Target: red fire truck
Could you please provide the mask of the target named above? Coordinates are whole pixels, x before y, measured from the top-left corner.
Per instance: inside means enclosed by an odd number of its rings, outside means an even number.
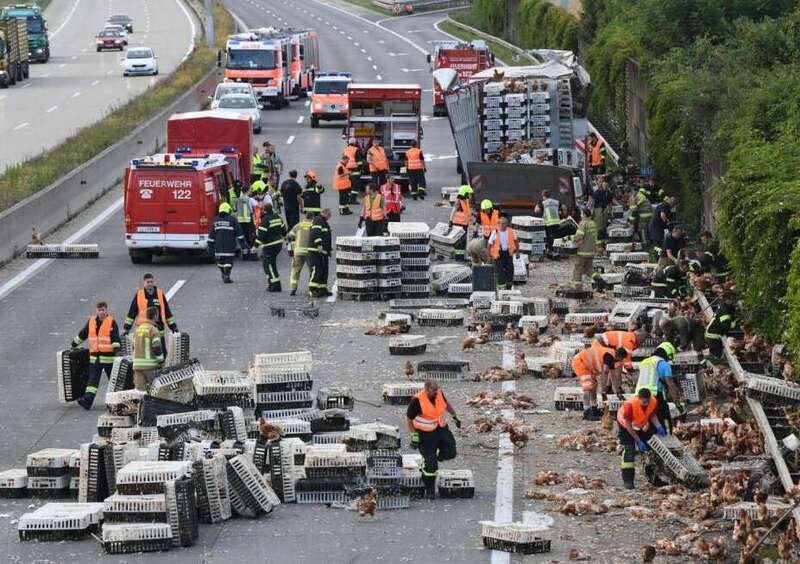
[[[230,165],[223,154],[213,154],[202,157],[184,158],[179,154],[168,153],[132,160],[124,175],[124,205],[125,241],[132,262],[136,264],[150,263],[154,255],[182,253],[204,255],[207,251],[208,244],[207,240],[210,224],[216,216],[220,202],[226,197],[233,180]]]
[[[183,158],[195,158],[211,154],[223,154],[230,164],[234,180],[240,180],[247,185],[250,181],[253,146],[253,136],[249,118],[245,115],[239,116],[232,116],[228,114],[221,114],[213,110],[172,114],[167,123],[167,151],[171,153],[180,153]]]
[[[428,62],[432,65],[433,85],[433,116],[440,116],[447,115],[447,111],[443,96],[443,92],[452,90],[463,84],[467,83],[472,75],[483,70],[494,66],[495,59],[484,40],[475,40],[468,42],[451,41],[441,41],[436,43],[433,54],[428,54]]]
[[[405,153],[414,141],[420,143],[422,138],[421,115],[421,86],[417,84],[348,84],[348,120],[345,132],[345,138],[355,139],[359,146],[366,151],[369,147],[373,138],[380,138],[390,163],[390,170],[402,184],[407,182],[407,177],[404,177]]]

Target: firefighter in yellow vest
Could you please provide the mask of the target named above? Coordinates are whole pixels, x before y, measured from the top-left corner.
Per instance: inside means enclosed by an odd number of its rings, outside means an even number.
[[[590,211],[586,208],[582,208],[581,213],[581,221],[579,225],[574,239],[577,246],[577,259],[573,271],[573,282],[576,287],[582,287],[583,283],[583,276],[586,276],[593,280],[597,277],[593,267],[593,260],[601,243],[599,239],[598,229],[596,223],[592,220]],[[599,288],[602,289],[602,284],[601,279],[598,279]]]
[[[481,227],[484,238],[488,240],[492,233],[494,231],[498,229],[500,220],[500,211],[496,208],[494,206],[491,200],[485,199],[481,201],[480,207],[481,209],[478,215],[478,219]]]
[[[454,258],[457,260],[465,260],[466,245],[469,227],[473,221],[472,211],[470,203],[471,190],[470,187],[465,185],[460,187],[458,193],[456,201],[453,206],[449,221],[451,229],[454,226],[459,226],[464,229],[464,233],[456,242],[454,246]]]
[[[114,360],[121,345],[119,329],[116,322],[108,312],[108,303],[100,301],[96,305],[96,314],[88,319],[85,325],[71,343],[73,348],[88,340],[89,350],[89,369],[88,380],[84,396],[76,401],[85,409],[89,410],[93,404],[103,372],[110,377]]]
[[[445,412],[450,414],[457,428],[461,429],[461,422],[454,410],[435,381],[427,380],[424,384],[423,390],[416,394],[409,405],[407,411],[407,427],[411,435],[411,448],[418,448],[423,458],[422,477],[428,499],[435,499],[435,484],[438,471],[438,462],[454,459],[457,453],[455,440],[445,421]]]
[[[143,313],[141,319],[137,323],[134,333],[133,352],[133,375],[134,385],[137,390],[146,391],[149,386],[157,375],[160,368],[163,364],[166,350],[163,344],[163,339],[159,337],[159,332],[156,326],[159,318],[159,310],[155,307],[148,307]]]
[[[635,456],[636,450],[643,453],[647,451],[647,442],[654,433],[660,436],[666,436],[666,431],[658,419],[657,414],[660,399],[653,397],[649,388],[641,388],[637,393],[636,397],[626,400],[623,405],[617,412],[617,421],[619,429],[619,440],[624,449],[621,458],[621,472],[624,485],[626,489],[634,489],[635,467]]]
[[[334,171],[333,180],[333,189],[338,193],[339,201],[339,215],[351,215],[352,213],[349,207],[352,184],[350,177],[350,172],[347,167],[349,160],[347,156],[342,156]]]
[[[310,230],[313,224],[314,214],[308,213],[303,220],[294,225],[288,233],[287,238],[290,243],[289,253],[292,258],[290,277],[291,296],[296,296],[300,275],[303,267],[307,262],[310,243]]]
[[[405,153],[406,167],[409,180],[409,187],[414,200],[420,198],[424,200],[426,193],[426,183],[425,174],[426,170],[424,156],[416,141],[412,141],[411,146]]]
[[[366,188],[361,215],[359,222],[359,228],[366,225],[366,236],[382,236],[385,230],[386,205],[381,191],[374,188],[372,183],[367,183]]]
[[[489,254],[495,262],[495,270],[498,280],[497,289],[509,289],[513,286],[514,270],[513,258],[519,258],[518,243],[517,238],[513,229],[509,227],[509,221],[507,216],[499,219],[499,229],[494,230],[491,234],[488,242]]]

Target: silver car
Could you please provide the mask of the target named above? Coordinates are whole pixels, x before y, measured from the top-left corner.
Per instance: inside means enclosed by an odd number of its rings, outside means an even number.
[[[214,95],[209,97],[210,105],[210,109],[215,109],[218,107],[220,99],[224,96],[230,94],[249,94],[255,99],[254,92],[251,85],[247,83],[224,82],[217,85]]]
[[[128,50],[121,64],[123,69],[123,76],[140,75],[158,75],[158,66],[157,57],[151,48],[147,47],[136,47]]]
[[[262,127],[261,113],[258,105],[252,95],[248,94],[227,94],[220,99],[215,111],[219,113],[237,115],[249,115],[253,128],[253,132],[257,134],[261,133]]]

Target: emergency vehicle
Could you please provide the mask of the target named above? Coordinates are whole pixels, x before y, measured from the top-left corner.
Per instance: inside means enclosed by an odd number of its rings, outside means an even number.
[[[212,110],[174,114],[167,120],[167,151],[171,153],[180,153],[185,158],[194,158],[211,154],[223,154],[231,166],[233,179],[241,181],[248,186],[250,182],[253,147],[253,136],[248,115],[237,116],[225,115]]]
[[[275,109],[289,105],[289,97],[305,97],[313,87],[315,73],[319,66],[319,50],[317,33],[311,30],[262,28],[230,36],[226,45],[225,68],[224,76],[226,81],[244,82],[251,84],[259,102],[271,104]]]
[[[354,138],[359,146],[366,152],[374,138],[380,138],[390,164],[390,171],[402,185],[409,180],[405,175],[405,152],[411,147],[413,142],[420,144],[423,132],[421,125],[421,97],[422,89],[419,84],[352,84],[348,84],[348,120],[345,132],[345,138]]]
[[[335,73],[318,73],[315,78],[310,107],[310,123],[312,128],[318,128],[319,121],[346,120],[348,113],[347,86],[352,82],[352,75],[348,72],[337,72]]]
[[[462,84],[468,83],[471,76],[476,73],[494,66],[495,57],[490,51],[485,41],[481,40],[474,40],[470,42],[452,41],[439,41],[435,45],[433,54],[428,54],[428,63],[432,65],[433,85],[433,116],[447,116],[447,110],[442,92],[453,90]]]
[[[132,160],[124,174],[124,205],[125,241],[132,262],[136,264],[150,263],[154,255],[183,253],[205,255],[208,247],[208,231],[222,200],[227,197],[228,190],[232,185],[231,167],[223,154],[212,154],[201,157],[185,158],[181,154],[167,153]]]

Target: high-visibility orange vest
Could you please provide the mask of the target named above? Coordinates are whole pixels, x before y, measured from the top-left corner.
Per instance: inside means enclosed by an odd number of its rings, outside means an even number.
[[[380,193],[372,194],[372,199],[369,194],[364,197],[364,211],[362,215],[365,219],[370,219],[374,221],[383,221],[384,217],[384,211],[382,207],[381,199],[382,197]]]
[[[351,183],[348,169],[340,163],[337,166],[334,173],[333,183],[333,187],[334,191],[338,191],[350,189],[352,185]]]
[[[447,407],[447,403],[444,398],[442,391],[438,389],[434,402],[430,401],[424,389],[415,395],[419,401],[421,412],[412,422],[415,429],[425,432],[430,432],[434,431],[439,427],[443,427],[446,425],[444,417]]]
[[[419,148],[412,147],[406,151],[405,155],[406,159],[406,167],[408,171],[424,170],[424,161],[423,157],[422,152]]]
[[[596,340],[594,340],[589,348],[577,353],[573,358],[573,368],[578,375],[579,371],[583,372],[587,371],[596,374],[601,372],[603,368],[603,358],[607,353],[613,356],[615,352],[614,348],[605,347]]]
[[[358,151],[358,147],[350,145],[348,145],[344,150],[343,154],[349,159],[346,166],[349,171],[358,167],[357,155]]]
[[[634,397],[625,401],[625,405],[631,405],[633,414],[632,420],[630,422],[636,431],[648,428],[650,417],[657,411],[658,401],[656,397],[651,397],[646,408],[641,405],[641,401],[638,397]],[[622,428],[624,425],[624,406],[617,411],[617,420]]]
[[[489,250],[489,253],[492,258],[496,260],[499,258],[501,249],[500,232],[498,229],[496,232],[495,238]],[[508,234],[508,253],[512,256],[516,254],[517,247],[514,230],[507,226],[506,231]]]
[[[498,210],[494,209],[490,215],[489,215],[482,211],[479,214],[479,220],[483,230],[483,235],[488,238],[494,230],[498,230],[500,215]]]
[[[602,153],[603,141],[598,140],[596,144],[592,147],[591,156],[591,166],[602,166],[604,157]]]
[[[142,320],[146,319],[147,301],[144,288],[137,291],[137,307],[138,311],[137,320],[137,324]],[[166,310],[165,303],[166,303],[163,291],[161,288],[156,288],[156,295],[159,303],[160,311],[160,317],[159,322],[166,325]]]
[[[459,199],[457,202],[457,207],[452,218],[452,223],[466,228],[471,222],[472,215],[471,212],[471,208],[468,200],[464,199]]]
[[[370,172],[383,172],[388,170],[389,164],[385,151],[383,147],[377,147],[373,146],[368,151],[368,155],[371,157],[369,167]]]
[[[615,349],[620,348],[624,348],[627,352],[625,363],[628,367],[632,366],[632,353],[637,347],[637,338],[635,333],[627,331],[607,331],[598,336],[598,340],[604,345]]]
[[[113,322],[113,318],[109,315],[102,322],[98,331],[96,324],[97,320],[97,316],[90,317],[88,323],[88,341],[90,354],[113,353],[114,351],[111,340],[111,333]]]

